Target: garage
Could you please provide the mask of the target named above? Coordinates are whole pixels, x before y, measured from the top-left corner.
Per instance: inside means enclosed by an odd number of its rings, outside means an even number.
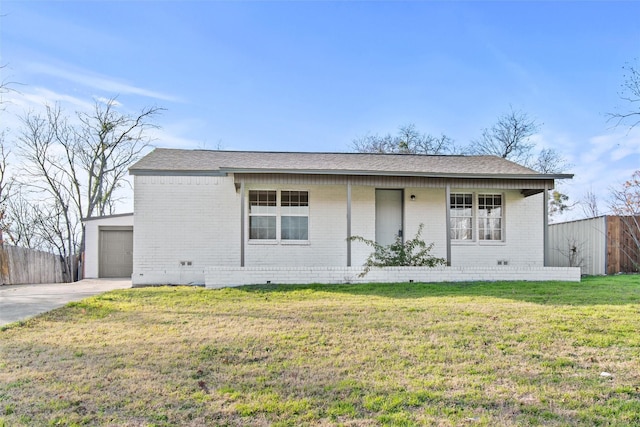
[[[104,226],[99,228],[99,238],[100,242],[99,251],[99,272],[98,276],[101,278],[118,278],[131,277],[133,270],[133,227],[122,227]]]
[[[85,228],[85,249],[83,257],[83,278],[131,278],[133,270],[133,245],[134,217],[133,213],[128,213],[90,218],[84,220]]]

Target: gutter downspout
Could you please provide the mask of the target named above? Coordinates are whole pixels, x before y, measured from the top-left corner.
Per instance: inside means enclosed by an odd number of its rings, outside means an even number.
[[[352,192],[351,181],[349,177],[347,180],[347,229],[347,267],[351,267],[352,260],[351,259],[351,210]]]
[[[240,189],[240,211],[241,215],[240,222],[240,228],[241,226],[240,235],[241,239],[240,246],[240,266],[243,267],[245,266],[245,213],[245,187],[244,178],[241,178]]]
[[[445,193],[446,226],[446,265],[451,267],[451,226],[450,201],[450,195],[451,191],[449,182],[447,183]]]
[[[548,246],[549,238],[548,217],[548,213],[549,191],[548,184],[545,180],[544,188],[543,205],[543,252],[544,250],[543,259],[543,266],[546,267],[548,266]]]

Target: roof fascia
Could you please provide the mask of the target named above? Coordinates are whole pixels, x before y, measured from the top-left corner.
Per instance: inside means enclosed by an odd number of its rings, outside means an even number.
[[[387,171],[347,170],[321,170],[303,169],[299,170],[291,169],[258,169],[236,168],[220,168],[220,172],[235,173],[258,174],[285,174],[318,175],[341,175],[364,176],[393,176],[416,177],[439,178],[497,179],[521,179],[532,180],[569,179],[573,178],[574,174],[502,174],[498,173],[490,174],[441,173],[425,172]]]
[[[132,212],[129,213],[113,214],[109,215],[97,216],[86,218],[81,218],[81,222],[86,222],[95,220],[99,220],[113,218],[131,216],[135,214]]]
[[[228,173],[220,171],[210,170],[173,170],[139,169],[130,169],[129,172],[130,175],[139,176],[228,176]]]

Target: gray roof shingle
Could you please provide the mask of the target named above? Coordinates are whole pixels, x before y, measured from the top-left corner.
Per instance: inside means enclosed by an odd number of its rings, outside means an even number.
[[[496,156],[434,155],[348,153],[286,152],[219,151],[213,150],[190,150],[157,148],[129,168],[132,175],[154,174],[213,174],[234,172],[239,173],[275,173],[381,175],[416,176],[487,177],[537,178],[542,179],[569,178],[573,175],[545,175],[518,164]]]

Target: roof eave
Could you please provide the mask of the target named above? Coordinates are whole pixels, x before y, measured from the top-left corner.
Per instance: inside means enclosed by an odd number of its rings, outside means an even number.
[[[170,176],[226,176],[230,173],[239,174],[288,174],[311,175],[341,175],[364,176],[391,176],[437,178],[491,179],[547,180],[562,179],[569,179],[573,178],[574,174],[520,174],[506,173],[508,174],[496,173],[487,174],[479,173],[445,173],[423,172],[393,171],[351,170],[302,169],[275,169],[253,168],[221,168],[218,170],[179,170],[157,169],[130,169],[129,174],[136,176],[151,176],[155,175]]]
[[[130,175],[139,176],[156,176],[160,175],[165,176],[227,176],[228,174],[219,170],[178,170],[156,169],[130,169],[129,172]]]
[[[220,168],[221,172],[233,173],[238,174],[242,173],[251,174],[282,174],[337,175],[374,176],[393,176],[414,177],[437,178],[456,178],[479,179],[534,179],[539,180],[562,179],[572,179],[574,174],[508,174],[494,173],[490,174],[474,173],[446,173],[424,172],[391,171],[351,170],[301,169],[267,169],[245,168]]]

